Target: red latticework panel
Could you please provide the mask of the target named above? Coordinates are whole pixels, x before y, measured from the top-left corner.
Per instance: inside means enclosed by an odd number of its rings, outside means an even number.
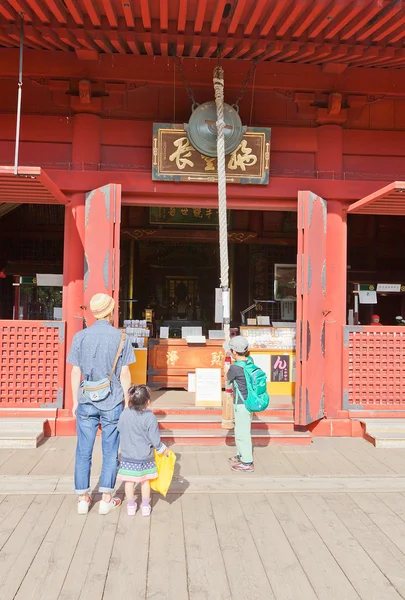
[[[48,406],[62,408],[65,363],[64,322],[20,321],[0,321],[0,408],[17,406],[30,407]]]
[[[344,408],[348,409],[365,408],[372,410],[391,410],[405,408],[405,329],[398,327],[359,327],[345,326],[344,334]]]

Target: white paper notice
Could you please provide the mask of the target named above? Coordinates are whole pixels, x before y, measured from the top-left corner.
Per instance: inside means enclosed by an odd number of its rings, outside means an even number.
[[[195,374],[196,404],[203,403],[217,403],[221,404],[222,394],[221,369],[215,368],[196,368]]]
[[[223,313],[222,294],[222,289],[220,288],[216,288],[215,291],[215,323],[223,323]]]
[[[160,339],[168,339],[169,337],[169,327],[160,327]]]
[[[377,304],[377,293],[374,289],[374,291],[370,290],[360,290],[359,293],[359,300],[360,304]]]
[[[264,371],[266,375],[266,380],[270,382],[271,370],[271,358],[269,354],[261,353],[259,354],[251,353],[251,356],[253,360],[255,365],[256,365]]]

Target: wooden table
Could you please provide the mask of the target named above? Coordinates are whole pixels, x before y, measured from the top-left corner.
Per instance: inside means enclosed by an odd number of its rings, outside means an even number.
[[[188,372],[194,372],[196,368],[222,368],[225,356],[223,345],[223,340],[208,340],[203,344],[188,344],[186,340],[182,339],[149,339],[149,345],[148,368],[148,385],[153,389],[176,388],[182,388],[187,390],[188,384]]]

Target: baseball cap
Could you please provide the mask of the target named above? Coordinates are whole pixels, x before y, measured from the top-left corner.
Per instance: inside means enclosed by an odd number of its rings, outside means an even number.
[[[239,354],[244,354],[248,350],[249,346],[248,340],[242,336],[235,336],[228,342],[224,343],[223,347],[226,352],[233,350]]]

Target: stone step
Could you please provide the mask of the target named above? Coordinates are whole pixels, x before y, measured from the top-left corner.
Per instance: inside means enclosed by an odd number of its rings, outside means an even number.
[[[37,431],[14,431],[6,432],[4,431],[0,432],[0,449],[30,449],[37,448],[38,444],[43,440],[44,436],[43,430],[39,432]]]
[[[36,418],[31,419],[25,418],[13,418],[9,417],[0,419],[0,448],[17,449],[21,449],[25,448],[30,449],[37,447],[44,437],[44,426],[48,419]]]
[[[157,419],[161,430],[174,429],[221,429],[222,420],[221,415],[207,415],[203,414],[189,415],[180,414],[182,415],[157,415]],[[265,416],[259,415],[253,415],[252,425],[255,429],[266,430],[279,430],[294,431],[294,422],[292,418],[288,418]]]
[[[405,448],[405,419],[361,419],[360,422],[362,423],[364,430],[364,437],[377,448]]]
[[[193,445],[235,445],[235,440],[234,431],[221,429],[187,429],[179,428],[181,429],[165,430],[161,430],[161,437],[164,442],[168,444]],[[310,432],[291,431],[275,430],[269,431],[258,429],[252,429],[252,438],[255,446],[266,446],[270,444],[289,445],[309,445],[312,440],[312,436]]]

